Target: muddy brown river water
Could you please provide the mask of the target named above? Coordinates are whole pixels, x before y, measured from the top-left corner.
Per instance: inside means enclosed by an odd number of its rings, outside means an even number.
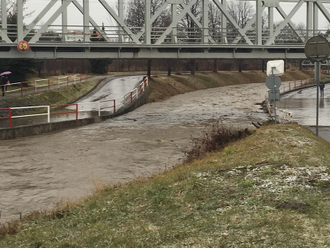
[[[248,85],[229,86],[204,90],[178,95],[162,102],[147,104],[130,113],[107,121],[78,128],[41,135],[10,140],[1,141],[0,148],[2,152],[0,167],[0,199],[1,223],[20,217],[19,213],[26,214],[34,210],[49,210],[57,206],[59,202],[76,200],[92,193],[95,183],[103,182],[109,184],[128,181],[141,176],[148,176],[172,167],[182,162],[184,155],[183,151],[190,148],[191,138],[199,136],[204,128],[214,121],[220,118],[223,123],[242,128],[249,127],[253,128],[252,121],[261,121],[266,120],[267,116],[257,104],[262,102],[265,98],[267,89],[264,83],[246,84]]]

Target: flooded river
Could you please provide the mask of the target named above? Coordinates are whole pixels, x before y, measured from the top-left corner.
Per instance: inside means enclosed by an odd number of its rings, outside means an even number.
[[[2,153],[0,171],[0,207],[2,223],[18,217],[20,212],[24,215],[34,210],[48,210],[56,207],[59,202],[69,200],[75,200],[93,193],[94,185],[100,182],[111,184],[132,180],[141,176],[149,176],[155,173],[161,172],[182,162],[185,152],[191,145],[191,138],[199,136],[204,128],[214,121],[220,119],[225,124],[242,128],[249,127],[253,128],[252,121],[262,121],[267,119],[267,115],[261,110],[260,104],[265,98],[267,89],[264,83],[260,83],[209,89],[178,95],[162,102],[147,104],[125,115],[100,123],[88,125],[83,127],[35,136],[1,141],[0,146]]]

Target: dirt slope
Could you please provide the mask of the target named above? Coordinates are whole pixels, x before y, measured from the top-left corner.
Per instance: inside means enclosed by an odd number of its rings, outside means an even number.
[[[190,92],[197,90],[215,87],[219,87],[229,85],[235,85],[244,84],[265,82],[267,75],[261,71],[244,71],[240,73],[232,71],[220,71],[216,73],[207,72],[203,73],[197,73],[194,75],[184,75],[176,74],[171,76],[163,75],[158,75],[152,76],[151,83],[151,92],[149,96],[149,102],[154,102],[161,101],[175,95]],[[314,72],[312,71],[292,69],[286,71],[283,76],[280,77],[282,81],[287,81],[300,80],[314,77]]]

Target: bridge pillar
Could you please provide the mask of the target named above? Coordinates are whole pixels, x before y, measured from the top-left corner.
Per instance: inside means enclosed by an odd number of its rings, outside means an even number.
[[[191,62],[191,74],[194,75],[195,75],[195,64],[196,64],[194,59],[192,59]]]
[[[217,61],[215,58],[213,61],[213,72],[215,72],[216,74],[217,70]]]
[[[242,63],[241,59],[238,59],[237,62],[238,68],[238,72],[242,72]]]
[[[265,61],[263,58],[261,61],[261,67],[263,74],[265,71]]]
[[[150,79],[151,76],[151,59],[148,59],[147,66],[147,74]]]

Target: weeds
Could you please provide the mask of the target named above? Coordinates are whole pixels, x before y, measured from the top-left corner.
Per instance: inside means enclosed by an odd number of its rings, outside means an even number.
[[[189,151],[185,151],[185,158],[186,156],[185,162],[190,162],[196,159],[200,159],[210,152],[215,151],[222,149],[231,142],[236,141],[247,136],[253,133],[247,129],[243,130],[243,131],[228,127],[221,122],[221,120],[218,120],[207,130],[203,132],[200,137],[194,138],[192,140],[192,147]]]
[[[19,228],[19,221],[14,221],[7,224],[0,224],[0,239],[2,239],[8,236],[13,235],[17,233]]]

